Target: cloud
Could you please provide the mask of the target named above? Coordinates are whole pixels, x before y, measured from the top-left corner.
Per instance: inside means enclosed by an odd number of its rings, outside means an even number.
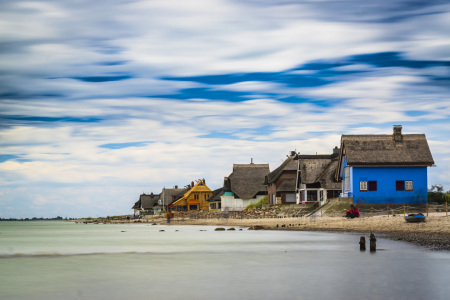
[[[270,163],[271,169],[277,168],[291,149],[306,153],[329,153],[339,142],[341,134],[373,133],[386,134],[392,132],[392,124],[403,124],[405,132],[426,133],[437,165],[429,170],[429,184],[440,183],[449,188],[448,171],[450,167],[448,130],[450,123],[450,69],[448,49],[450,38],[448,32],[450,5],[445,1],[410,2],[384,1],[373,3],[361,1],[307,1],[295,2],[200,0],[186,2],[174,1],[20,2],[9,0],[0,3],[0,110],[0,178],[3,190],[0,196],[2,216],[52,216],[70,211],[79,216],[127,213],[141,192],[159,192],[163,186],[184,185],[198,178],[206,178],[210,188],[220,187],[235,163]]]

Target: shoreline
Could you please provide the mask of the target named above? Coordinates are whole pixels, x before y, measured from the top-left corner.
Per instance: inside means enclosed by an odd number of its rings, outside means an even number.
[[[312,231],[360,233],[363,234],[368,238],[369,233],[373,233],[377,236],[393,240],[406,242],[421,246],[429,250],[446,251],[450,251],[450,219],[446,213],[430,213],[425,222],[421,223],[408,223],[404,220],[403,215],[364,217],[352,219],[348,219],[341,217],[323,217],[307,218],[303,217],[281,218],[239,219],[191,219],[173,218],[169,224],[164,217],[155,216],[145,220],[137,220],[107,221],[107,223],[158,223],[163,225],[195,225],[218,226],[227,226],[231,227],[235,226],[250,227],[258,226],[258,229],[269,230]]]
[[[371,233],[383,238],[411,243],[431,250],[442,251],[450,251],[450,218],[444,213],[433,213],[426,218],[426,222],[420,223],[407,223],[401,215],[389,216],[366,217],[351,219],[339,217],[296,218],[268,219],[173,219],[169,225],[199,225],[222,226],[243,226],[247,227],[258,226],[262,229],[267,230],[313,231],[360,233],[367,236]],[[161,224],[167,224],[165,219],[160,219]]]

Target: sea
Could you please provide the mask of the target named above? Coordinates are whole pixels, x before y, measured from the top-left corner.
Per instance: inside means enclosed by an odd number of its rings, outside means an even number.
[[[236,230],[215,231],[216,226],[188,226],[139,224],[88,224],[59,221],[39,221],[19,222],[0,222],[0,299],[106,299],[110,300],[139,299],[356,299],[449,299],[450,291],[449,277],[450,267],[450,253],[431,251],[409,244],[377,237],[377,252],[359,251],[360,234],[289,231],[255,231],[235,226]]]

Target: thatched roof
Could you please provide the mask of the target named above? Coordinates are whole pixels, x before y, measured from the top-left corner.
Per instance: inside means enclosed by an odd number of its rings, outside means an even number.
[[[224,187],[224,191],[232,191],[235,195],[241,199],[251,199],[255,197],[258,193],[265,192],[266,188],[264,184],[265,176],[270,173],[269,164],[233,164],[233,171],[230,176],[225,178]]]
[[[299,162],[300,180],[301,184],[307,184],[320,183],[321,188],[330,189],[339,189],[341,186],[340,182],[337,182],[334,178],[337,166],[338,166],[337,153],[336,154],[326,155],[298,155]]]
[[[209,202],[220,201],[221,199],[220,197],[222,196],[224,192],[224,188],[223,187],[218,189],[217,189],[213,191],[213,195],[205,201]]]
[[[275,190],[278,192],[295,192],[296,190],[295,183],[296,185],[296,180],[294,179],[286,179],[288,180],[284,180],[280,186]]]
[[[298,165],[296,160],[293,160],[297,157],[296,156],[294,151],[293,155],[289,156],[281,165],[267,175],[265,179],[265,184],[271,184],[277,181],[280,176],[286,171],[296,171],[298,166],[296,165]]]
[[[160,199],[163,200],[165,206],[171,203],[174,196],[174,200],[181,198],[188,190],[189,189],[176,187],[174,188],[163,188],[163,189],[160,195]]]
[[[425,134],[403,134],[400,142],[394,140],[393,135],[343,135],[341,138],[341,151],[346,157],[348,166],[430,166],[435,164],[429,148]]]
[[[146,210],[153,209],[154,206],[157,205],[159,199],[159,195],[154,195],[153,193],[149,195],[145,194],[140,195],[139,199],[132,208],[133,209],[141,209]]]

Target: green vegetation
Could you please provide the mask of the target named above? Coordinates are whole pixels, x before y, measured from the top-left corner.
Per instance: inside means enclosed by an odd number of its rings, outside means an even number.
[[[268,196],[263,197],[260,201],[256,202],[258,203],[253,203],[247,206],[245,209],[246,210],[261,208],[262,208],[263,205],[267,205],[268,203]]]
[[[450,190],[445,193],[443,191],[443,186],[441,185],[434,185],[429,189],[428,194],[428,202],[430,203],[432,202],[440,204],[444,204],[445,202],[450,203]]]

